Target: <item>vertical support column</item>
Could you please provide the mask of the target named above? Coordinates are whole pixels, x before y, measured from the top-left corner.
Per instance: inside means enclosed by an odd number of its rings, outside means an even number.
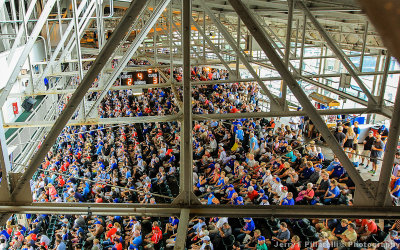
[[[183,198],[184,198],[183,202],[190,205],[190,196],[193,186],[192,182],[193,182],[192,166],[193,162],[192,157],[192,104],[191,81],[190,48],[191,26],[191,16],[192,4],[191,0],[182,0],[183,7],[182,16],[182,40],[183,62],[183,119],[181,123],[182,136],[181,141],[181,156],[180,179],[180,192],[184,194]]]
[[[364,30],[363,43],[362,47],[362,51],[360,59],[359,71],[362,72],[362,70],[364,58],[366,46],[368,34],[368,29],[369,23],[370,22],[366,21]]]
[[[169,34],[170,42],[169,40],[170,52],[170,81],[172,85],[174,82],[174,73],[173,54],[173,17],[173,13],[172,4],[170,4],[169,7]],[[205,57],[205,51],[203,51],[203,55],[204,59]],[[203,39],[203,44],[204,42],[204,37]],[[203,50],[204,50],[205,47],[203,47]]]
[[[177,231],[176,241],[174,246],[174,250],[183,250],[185,249],[187,233],[188,232],[189,214],[190,210],[188,209],[181,209],[181,211],[179,219],[179,223]]]
[[[183,9],[182,12],[182,38],[183,66],[183,103],[182,107],[183,117],[181,120],[181,142],[180,149],[181,147],[180,160],[180,193],[177,198],[174,199],[173,204],[178,204],[186,206],[193,204],[200,204],[200,202],[194,194],[192,190],[193,188],[193,171],[192,164],[193,166],[192,137],[192,103],[191,80],[190,47],[191,31],[192,9],[192,0],[182,0]]]
[[[237,46],[240,50],[241,46],[240,48],[241,32],[241,22],[240,17],[238,17],[237,32]],[[239,79],[240,79],[240,70],[239,66],[240,64],[240,60],[238,56],[236,56],[236,78]]]
[[[79,13],[77,10],[77,4],[76,0],[72,0],[73,15],[74,23],[75,42],[77,55],[78,62],[78,66],[79,78],[81,82],[83,78],[83,71],[82,58],[79,33],[78,17]],[[80,104],[80,110],[79,115],[82,119],[86,117],[85,110],[85,96],[84,96],[82,101]]]
[[[299,19],[297,19],[296,22],[296,38],[295,47],[294,54],[294,58],[297,58],[297,53],[298,43],[299,27]]]
[[[10,183],[9,174],[11,170],[11,164],[10,164],[5,135],[3,125],[3,120],[1,116],[0,119],[0,169],[2,173],[2,176],[0,184],[0,201],[5,202],[10,201],[10,189],[11,191]]]
[[[388,72],[390,65],[391,59],[391,55],[389,51],[388,50],[385,58],[385,62],[383,74],[381,80],[379,98],[378,103],[380,106],[384,105],[384,99],[386,87],[388,76]],[[395,112],[394,114],[396,114]]]
[[[387,206],[391,205],[389,193],[389,187],[390,179],[394,162],[395,152],[396,154],[398,142],[400,134],[400,115],[393,115],[392,117],[384,156],[380,175],[378,185],[377,195],[375,201],[375,206]],[[393,114],[400,114],[400,81],[397,90],[395,102],[394,107]]]
[[[291,36],[292,30],[293,16],[293,12],[295,0],[288,0],[288,19],[286,37],[285,54],[284,58],[285,64],[288,69],[289,66],[290,55],[291,45]],[[282,109],[286,111],[286,105],[287,85],[285,81],[282,81],[281,90],[281,99]]]
[[[62,23],[61,16],[61,11],[60,0],[57,0],[57,14],[58,20],[59,30],[59,34],[60,38],[62,37],[63,33]],[[64,43],[62,43],[62,48],[64,51]],[[47,62],[47,57],[46,60]],[[47,56],[47,53],[46,54]]]
[[[23,24],[22,24],[24,32],[25,40],[26,43],[28,40],[28,34],[27,21],[25,14],[25,6],[24,1],[21,1],[20,3],[20,7],[22,11],[23,20]],[[34,92],[33,75],[33,70],[31,61],[30,54],[28,54],[28,60],[30,75],[29,90],[32,94]],[[12,2],[14,2],[13,0]],[[15,6],[14,7],[15,9]]]
[[[299,70],[299,74],[302,75],[303,67],[304,53],[305,41],[306,29],[307,21],[307,17],[304,13],[303,18],[303,28],[302,37],[301,50],[300,55]]]
[[[205,63],[206,61],[206,52],[205,41],[205,37],[203,37],[203,59]],[[204,11],[203,16],[203,29],[205,33],[206,31],[206,14]]]

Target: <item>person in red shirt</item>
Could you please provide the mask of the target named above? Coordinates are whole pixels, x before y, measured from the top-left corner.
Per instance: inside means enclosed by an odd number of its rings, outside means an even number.
[[[162,232],[159,226],[157,221],[154,221],[152,225],[152,232],[147,235],[146,236],[144,240],[147,244],[144,248],[146,249],[153,248],[155,244],[156,244],[161,240],[162,236]]]
[[[123,250],[122,245],[122,243],[121,243],[119,238],[117,237],[115,238],[114,239],[114,247],[111,249],[122,250]]]
[[[376,224],[373,219],[364,219],[362,222],[361,226],[358,231],[357,233],[360,235],[360,240],[363,241],[367,241],[371,235],[376,234],[378,230],[378,228]]]
[[[252,202],[258,197],[258,193],[255,189],[254,191],[254,187],[250,186],[249,188],[248,186],[248,191],[246,199],[246,201],[251,202]]]
[[[294,235],[291,240],[292,245],[290,246],[288,250],[300,250],[300,240],[299,236],[295,235]]]

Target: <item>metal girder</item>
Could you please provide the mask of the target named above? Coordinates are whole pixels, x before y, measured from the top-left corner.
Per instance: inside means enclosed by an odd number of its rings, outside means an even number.
[[[302,0],[301,0],[296,3],[304,12],[324,39],[327,43],[330,48],[337,56],[347,70],[367,97],[370,102],[375,105],[378,104],[376,97],[372,95],[368,89],[358,75],[358,71],[347,57],[339,47],[329,35],[307,7]]]
[[[400,219],[400,207],[389,207],[359,206],[309,206],[305,205],[287,206],[269,205],[271,206],[247,205],[238,206],[232,205],[193,205],[184,207],[170,204],[150,204],[116,203],[46,203],[37,202],[33,203],[3,203],[0,206],[0,214],[19,213],[46,214],[87,214],[89,210],[93,215],[97,215],[144,216],[166,217],[171,216],[179,216],[182,210],[186,209],[190,210],[189,216],[206,217],[216,217],[214,216],[237,218],[249,217],[258,218],[336,218],[357,219],[363,218],[374,219]]]
[[[98,106],[116,80],[120,75],[123,70],[129,61],[135,53],[146,37],[164,10],[167,6],[171,0],[163,0],[159,2],[159,3],[149,19],[146,23],[141,29],[138,35],[136,36],[131,45],[128,49],[124,54],[123,58],[119,61],[117,66],[111,74],[107,79],[105,83],[104,88],[94,104],[93,103],[89,109],[88,114],[91,114]]]
[[[339,157],[339,159],[358,189],[365,199],[366,203],[371,203],[374,198],[374,193],[368,185],[366,184],[349,159],[341,146],[336,140],[323,120],[304,92],[288,69],[285,66],[282,60],[276,52],[264,33],[261,31],[262,27],[256,20],[248,8],[239,0],[229,0],[229,1],[237,13],[248,28],[248,29],[282,77],[287,83],[290,89],[302,106],[304,110],[308,115],[331,148],[334,153]]]
[[[305,116],[309,114],[304,111],[272,111],[270,112],[260,112],[238,113],[211,114],[193,114],[193,120],[216,120],[235,119],[246,118],[244,119],[254,118],[252,119],[258,118],[281,117]],[[353,109],[344,109],[322,110],[317,110],[319,115],[331,115],[352,114],[360,114],[377,113],[379,110],[371,110],[367,108],[357,108]]]
[[[181,209],[181,213],[180,214],[178,227],[177,232],[176,241],[174,246],[174,250],[184,250],[185,248],[186,243],[186,239],[188,231],[189,218],[190,210],[188,209]]]
[[[181,150],[180,157],[180,174],[179,172],[180,181],[179,190],[180,192],[178,196],[173,202],[173,204],[188,205],[199,203],[199,202],[193,193],[193,165],[192,120],[192,98],[191,75],[191,67],[190,54],[191,44],[190,46],[191,30],[192,4],[192,0],[182,0],[182,36],[183,66],[183,103],[182,108],[183,116],[181,120],[181,135],[180,146]]]
[[[110,38],[99,54],[95,61],[68,102],[65,108],[52,127],[43,142],[41,146],[30,161],[29,165],[23,175],[18,182],[11,195],[11,199],[15,200],[16,196],[25,190],[23,189],[24,184],[28,183],[40,165],[48,151],[52,147],[60,133],[78,107],[79,104],[84,97],[91,85],[106,63],[130,27],[133,21],[136,19],[146,2],[142,0],[135,0],[128,9]]]
[[[48,95],[65,94],[69,94],[73,93],[76,89],[77,88],[69,88],[67,89],[54,89],[46,91],[36,91],[32,93],[14,93],[16,94],[11,93],[8,97],[20,97],[29,96]],[[113,86],[108,89],[111,90],[126,90],[130,89],[135,90],[139,90],[153,88],[164,88],[171,87],[171,83],[164,83],[160,84],[133,85],[117,86]],[[88,92],[99,92],[103,90],[103,88],[97,87],[93,88],[89,88]]]
[[[233,76],[235,79],[236,77],[236,76],[227,63],[222,57],[220,53],[219,54],[219,50],[205,33],[203,30],[192,18],[192,22],[195,27],[197,30],[203,37],[207,43],[211,48],[214,52],[214,53],[229,72],[230,76]]]
[[[391,55],[389,51],[388,51],[385,58],[384,72],[382,78],[380,86],[380,91],[379,95],[378,104],[381,106],[385,104],[384,102],[384,98],[385,94],[386,86],[388,78],[388,73],[390,65],[391,59]]]
[[[163,122],[174,121],[179,119],[182,113],[178,113],[173,115],[157,116],[128,117],[110,118],[97,118],[82,120],[84,119],[78,120],[71,120],[64,126],[70,126],[91,125],[102,124],[106,125],[117,124],[122,124],[145,123]],[[57,121],[35,121],[33,122],[17,122],[4,124],[4,128],[13,128],[34,127],[52,127]]]
[[[289,65],[289,61],[291,49],[291,38],[293,19],[293,13],[294,5],[296,0],[289,0],[287,1],[288,5],[288,19],[286,35],[285,54],[284,58],[286,66],[287,68]],[[285,105],[284,107],[285,109],[286,104],[287,86],[286,82],[282,80],[281,91],[281,97],[283,105]]]
[[[246,58],[240,48],[237,47],[236,43],[231,35],[228,31],[222,24],[219,19],[217,19],[207,5],[199,0],[195,0],[200,4],[201,4],[207,14],[212,20],[220,32],[239,57],[242,62],[253,77],[255,78],[262,89],[266,94],[270,100],[271,104],[277,107],[281,107],[281,105],[277,99],[272,94],[268,89],[264,83],[260,78]]]
[[[56,0],[48,0],[45,5],[43,9],[39,19],[29,37],[20,56],[17,58],[13,57],[10,66],[11,74],[8,75],[7,82],[0,95],[0,106],[3,106],[16,80],[18,75],[30,52],[35,43],[38,36],[42,29],[42,28],[46,21],[48,16],[54,5]]]
[[[98,124],[108,125],[119,124],[148,123],[161,122],[168,122],[180,119],[183,113],[181,112],[173,115],[157,116],[130,117],[108,118],[104,118],[81,120],[72,120],[67,123],[66,126],[95,125]],[[270,112],[260,112],[238,113],[214,114],[193,114],[192,116],[193,120],[220,120],[227,119],[250,118],[284,117],[301,116],[307,115],[307,112],[303,111],[272,111]],[[357,114],[368,114],[379,113],[380,109],[358,108],[352,109],[344,109],[322,110],[317,110],[318,114],[323,115]],[[55,121],[36,121],[34,122],[21,122],[5,123],[2,127],[6,128],[41,127],[50,127],[54,125]]]
[[[391,176],[394,162],[395,154],[397,151],[397,149],[400,133],[400,82],[399,82],[396,95],[393,113],[394,115],[391,120],[390,123],[389,133],[386,145],[383,161],[381,168],[381,172],[379,178],[377,193],[375,203],[376,206],[391,205],[391,203],[387,204],[388,199],[390,202],[389,189],[389,184],[391,180]]]
[[[9,175],[11,171],[11,166],[9,158],[6,140],[3,125],[2,127],[3,121],[2,116],[0,116],[0,170],[2,174],[2,177],[0,183],[0,202],[9,201],[10,197],[10,191],[11,189]]]
[[[15,38],[12,48],[11,48],[8,56],[7,57],[7,62],[10,63],[13,59],[15,51],[19,45],[24,34],[24,29],[19,29],[19,30],[16,37]],[[28,8],[23,18],[23,24],[21,25],[25,25],[27,22],[33,11],[36,4],[37,0],[32,0],[30,3]],[[25,6],[22,7],[25,8]]]
[[[79,38],[81,39],[83,35],[83,32],[88,24],[89,24],[90,18],[93,14],[95,11],[95,1],[90,1],[88,8],[87,7],[85,11],[82,18],[80,20],[78,26],[80,27],[79,32]],[[75,41],[75,36],[72,36],[69,40],[65,48],[62,52],[60,57],[55,61],[55,65],[54,68],[58,68],[60,65],[64,60],[68,53],[70,53],[73,47],[73,45]]]
[[[74,26],[74,22],[72,20],[68,25],[61,37],[61,38],[58,44],[44,70],[34,83],[34,86],[38,86],[39,82],[41,82],[49,73],[56,61],[58,55],[60,51],[64,48],[64,44],[67,39],[69,36]],[[82,1],[79,6],[76,13],[78,15],[80,15],[86,4],[87,0],[82,0]],[[57,60],[63,60],[62,56]],[[89,9],[88,7],[86,11],[90,11],[90,7]],[[71,40],[75,39],[73,38],[73,36]]]
[[[310,83],[316,86],[329,91],[338,95],[344,97],[348,99],[365,106],[368,106],[368,102],[360,98],[354,96],[350,94],[344,92],[337,89],[316,81],[304,76],[299,76],[300,79]]]

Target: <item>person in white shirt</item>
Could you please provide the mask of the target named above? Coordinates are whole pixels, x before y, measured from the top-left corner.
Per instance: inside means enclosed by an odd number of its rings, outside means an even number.
[[[203,243],[200,248],[200,250],[204,250],[207,245],[208,245],[212,248],[210,249],[213,250],[213,245],[210,240],[210,237],[209,236],[205,236],[204,238],[203,236]]]
[[[290,127],[293,130],[297,131],[298,129],[298,127],[300,123],[300,117],[291,117],[289,121]]]

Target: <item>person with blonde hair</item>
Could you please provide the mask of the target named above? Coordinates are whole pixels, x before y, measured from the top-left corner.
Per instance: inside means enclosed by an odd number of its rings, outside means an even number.
[[[286,249],[289,250],[300,250],[300,237],[296,235],[294,235],[291,240],[292,245],[288,248]]]
[[[345,137],[343,141],[343,146],[345,151],[348,152],[348,157],[351,158],[352,156],[351,151],[352,153],[353,148],[353,144],[357,141],[357,136],[354,131],[355,130],[351,129],[352,128],[348,129]]]
[[[329,250],[330,248],[330,243],[328,239],[328,234],[326,232],[322,232],[320,233],[319,234],[319,239],[318,241],[313,243],[312,247],[317,250]]]

